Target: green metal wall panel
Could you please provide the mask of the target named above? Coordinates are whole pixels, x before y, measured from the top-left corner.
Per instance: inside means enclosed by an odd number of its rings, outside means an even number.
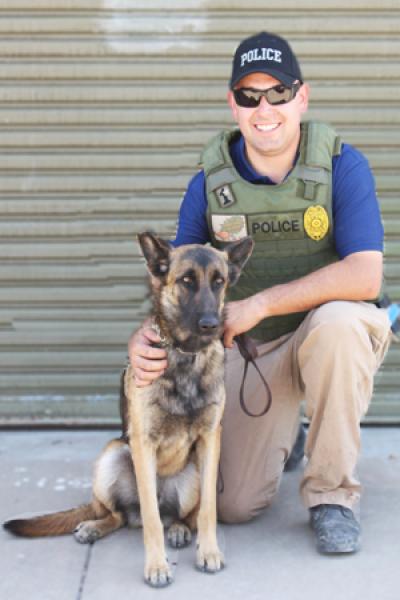
[[[116,423],[119,371],[124,361],[129,334],[147,313],[145,271],[134,236],[149,226],[164,236],[173,235],[178,207],[188,181],[195,171],[201,146],[220,129],[232,123],[225,99],[232,53],[239,39],[265,28],[288,37],[300,58],[304,74],[312,88],[310,117],[328,121],[336,127],[345,140],[359,147],[368,157],[375,173],[386,229],[386,275],[393,298],[400,300],[400,84],[400,6],[397,0],[269,0],[228,0],[65,0],[1,0],[0,11],[0,418],[3,422]],[[369,421],[400,421],[400,348],[394,345],[377,380]]]

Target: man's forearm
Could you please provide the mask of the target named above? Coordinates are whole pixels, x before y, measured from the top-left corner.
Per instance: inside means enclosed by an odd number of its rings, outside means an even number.
[[[306,276],[288,283],[277,285],[256,294],[252,298],[253,303],[260,320],[267,317],[281,315],[310,310],[329,301],[338,300],[357,301],[374,299],[379,293],[382,279],[382,256],[380,252],[371,251],[353,254],[342,260],[322,268]]]
[[[232,347],[235,336],[250,330],[262,320],[269,317],[311,310],[327,302],[336,300],[357,301],[374,299],[379,294],[382,278],[382,253],[377,251],[369,251],[352,254],[341,260],[320,269],[306,276],[285,284],[274,286],[242,300],[230,302],[226,305],[226,313],[224,337],[224,343],[226,347]]]

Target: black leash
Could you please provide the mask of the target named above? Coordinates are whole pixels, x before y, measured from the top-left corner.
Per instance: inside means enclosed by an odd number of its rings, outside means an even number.
[[[253,341],[248,338],[245,334],[240,334],[234,338],[238,346],[239,351],[243,358],[244,358],[245,364],[243,376],[240,388],[240,405],[245,414],[251,417],[260,417],[266,414],[270,409],[272,401],[272,395],[268,383],[261,372],[255,360],[258,355],[257,348]],[[244,398],[244,387],[248,369],[249,363],[251,363],[257,371],[264,385],[266,393],[267,400],[265,408],[260,413],[256,414],[250,412],[246,406]]]

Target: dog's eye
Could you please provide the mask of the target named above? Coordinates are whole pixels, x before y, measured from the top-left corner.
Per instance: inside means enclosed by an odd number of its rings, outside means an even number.
[[[187,275],[183,277],[182,278],[181,280],[185,285],[190,286],[194,284],[194,278],[190,276]]]
[[[213,282],[214,286],[219,287],[223,286],[225,282],[225,280],[221,277],[216,277]]]

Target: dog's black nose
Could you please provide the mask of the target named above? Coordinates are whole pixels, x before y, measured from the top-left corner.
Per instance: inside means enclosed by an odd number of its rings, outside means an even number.
[[[202,317],[201,317],[198,323],[200,330],[205,333],[210,333],[216,330],[219,325],[219,321],[218,317],[210,315],[206,315]]]

